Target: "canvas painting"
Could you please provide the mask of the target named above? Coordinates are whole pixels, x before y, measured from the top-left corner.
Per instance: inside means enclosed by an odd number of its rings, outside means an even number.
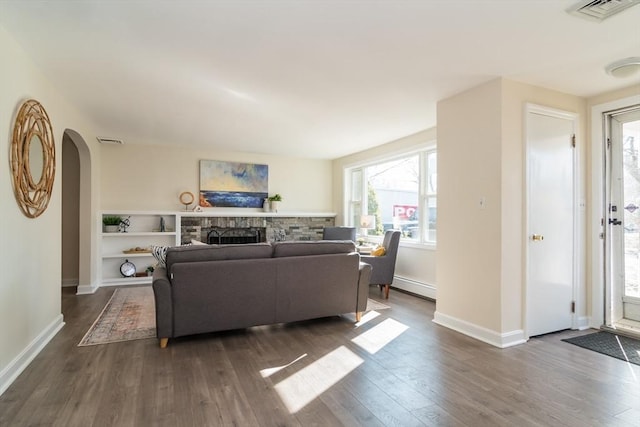
[[[268,165],[255,164],[209,160],[200,160],[200,186],[199,205],[203,207],[229,207],[262,208],[264,199],[268,197]]]

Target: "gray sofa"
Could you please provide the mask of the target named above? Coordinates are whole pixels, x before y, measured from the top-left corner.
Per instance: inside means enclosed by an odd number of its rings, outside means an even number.
[[[361,263],[352,241],[301,241],[236,245],[203,245],[169,248],[166,255],[166,268],[156,268],[153,277],[153,288],[155,300],[157,336],[163,349],[170,338],[188,335],[317,318],[355,312],[357,321],[366,307],[371,266]]]

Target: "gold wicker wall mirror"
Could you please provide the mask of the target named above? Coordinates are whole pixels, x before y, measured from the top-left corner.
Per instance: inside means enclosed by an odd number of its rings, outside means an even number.
[[[35,218],[41,215],[46,209],[50,200],[55,174],[55,147],[52,128],[48,115],[40,103],[34,100],[27,100],[22,104],[15,121],[11,151],[11,162],[14,191],[17,202],[24,214],[30,218]]]

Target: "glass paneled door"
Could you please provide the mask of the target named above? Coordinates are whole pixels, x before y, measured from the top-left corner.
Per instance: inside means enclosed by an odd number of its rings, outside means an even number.
[[[606,174],[607,203],[606,207],[607,243],[606,270],[607,274],[605,314],[605,325],[611,327],[629,329],[640,333],[640,107],[633,108],[607,115],[607,167]]]

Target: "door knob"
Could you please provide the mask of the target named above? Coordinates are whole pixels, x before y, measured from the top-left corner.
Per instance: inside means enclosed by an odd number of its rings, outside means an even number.
[[[544,240],[544,236],[537,234],[533,234],[532,236],[532,240],[535,241],[540,241]]]

